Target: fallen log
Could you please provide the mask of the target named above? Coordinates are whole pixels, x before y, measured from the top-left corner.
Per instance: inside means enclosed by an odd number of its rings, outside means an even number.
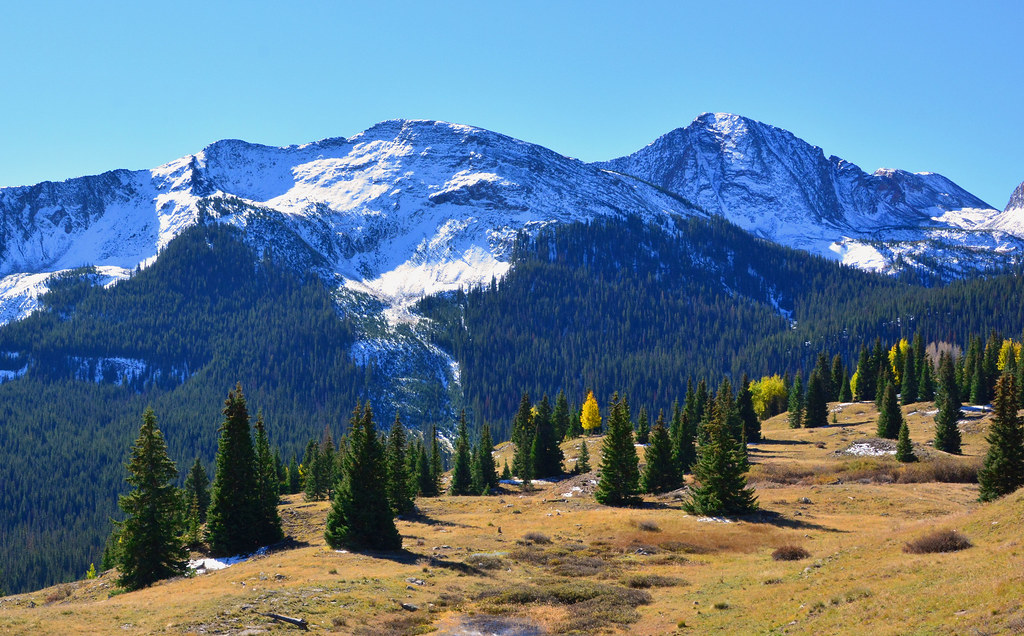
[[[298,627],[305,631],[308,631],[308,624],[305,619],[289,617],[273,613],[265,613],[264,615],[278,621],[289,623]]]

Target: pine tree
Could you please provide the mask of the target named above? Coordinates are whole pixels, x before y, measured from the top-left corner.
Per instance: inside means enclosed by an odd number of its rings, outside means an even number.
[[[807,389],[804,426],[810,428],[826,426],[828,418],[828,409],[826,391],[823,380],[819,371],[816,369],[812,372],[808,382]]]
[[[803,424],[803,391],[800,372],[798,371],[795,376],[789,392],[788,401],[788,420],[790,428],[800,428]]]
[[[586,434],[591,434],[601,429],[601,417],[598,404],[592,391],[588,391],[587,396],[583,405],[580,418],[581,426]]]
[[[651,434],[650,445],[646,448],[645,457],[646,464],[641,479],[641,487],[643,492],[652,493],[666,492],[680,487],[681,483],[680,474],[677,470],[672,455],[671,440],[663,418],[659,417]]]
[[[887,383],[882,392],[883,396],[881,408],[879,410],[879,414],[876,433],[878,437],[892,439],[896,439],[903,421],[902,414],[896,393],[895,386],[891,383]]]
[[[511,440],[514,446],[512,469],[513,474],[523,478],[532,467],[531,456],[534,433],[533,424],[532,407],[529,395],[525,393],[521,398],[519,408],[512,422]]]
[[[489,490],[498,488],[499,482],[496,466],[493,454],[493,443],[489,424],[485,422],[482,429],[480,443],[478,449],[478,470],[480,474],[480,481],[484,486],[484,490],[482,494],[488,494]]]
[[[885,394],[885,388],[888,384],[892,384],[895,388],[895,379],[892,373],[890,364],[887,358],[883,358],[883,360],[880,364],[876,376],[876,384],[875,399],[876,407],[880,411]]]
[[[418,447],[417,468],[416,473],[419,494],[425,497],[436,497],[439,493],[439,487],[431,467],[430,457],[426,450],[426,445],[421,443]]]
[[[287,468],[288,480],[288,494],[296,494],[301,492],[300,472],[297,461],[294,455],[293,455]]]
[[[648,413],[645,407],[641,407],[638,419],[636,439],[637,439],[637,443],[644,445],[648,444],[651,431],[649,421]]]
[[[310,439],[307,444],[300,469],[302,480],[302,490],[307,500],[315,500],[322,497],[322,493],[325,493],[325,488],[318,483],[314,469],[317,462],[317,457],[319,453],[319,443],[314,439]]]
[[[229,393],[223,409],[224,420],[220,427],[215,476],[211,493],[211,502],[207,517],[207,541],[213,554],[217,556],[224,556],[250,553],[260,546],[257,530],[257,523],[260,516],[255,458],[250,431],[249,418],[245,400],[240,384]]]
[[[980,501],[990,501],[1013,492],[1024,484],[1024,429],[1021,421],[1017,414],[1018,406],[1016,379],[1013,375],[1004,374],[997,380],[993,405],[993,416],[986,439],[989,444],[983,467],[978,474]]]
[[[444,471],[444,461],[436,428],[436,426],[431,426],[431,439],[430,462],[429,466],[430,470],[430,477],[433,483],[432,490],[435,496],[441,494],[441,478]]]
[[[119,547],[116,561],[120,572],[118,584],[130,590],[146,587],[159,580],[185,573],[187,555],[181,539],[183,529],[182,524],[181,497],[172,482],[177,478],[177,470],[167,454],[167,448],[152,409],[148,407],[143,415],[139,435],[131,449],[127,480],[133,490],[119,499],[119,505],[127,517],[118,529]]]
[[[917,394],[919,379],[915,363],[915,356],[908,352],[904,359],[904,365],[901,377],[901,383],[900,396],[901,404],[905,405],[912,404],[918,401]]]
[[[256,435],[255,451],[258,509],[255,532],[258,545],[274,544],[284,538],[277,506],[280,496],[278,477],[262,413],[258,413],[255,426]]]
[[[453,462],[452,477],[449,491],[451,495],[459,496],[473,494],[472,481],[471,458],[468,435],[468,431],[465,414],[465,409],[461,410],[455,446],[455,454]]]
[[[862,345],[860,351],[856,372],[858,379],[856,390],[854,397],[857,401],[868,401],[873,400],[874,396],[873,392],[875,384],[872,375],[871,357],[867,345]]]
[[[842,403],[849,403],[853,401],[853,394],[850,376],[846,374],[844,369],[841,389],[838,400]]]
[[[506,481],[510,481],[512,478],[512,476],[507,460],[506,460],[502,471],[500,479]]]
[[[699,446],[693,472],[696,484],[691,493],[691,497],[683,506],[691,514],[706,516],[726,514],[742,514],[757,509],[757,502],[752,490],[746,488],[745,467],[746,463],[742,455],[739,442],[729,434],[728,420],[729,414],[721,409],[728,404],[726,400],[716,400],[705,426],[708,432],[708,443]]]
[[[196,501],[198,517],[200,523],[205,523],[207,510],[210,502],[209,481],[208,475],[199,458],[196,457],[192,466],[189,471],[184,485],[185,495],[185,500],[190,503],[193,499]]]
[[[317,499],[332,498],[336,481],[339,479],[338,455],[329,426],[325,426],[313,468],[316,483],[319,487],[317,494]],[[359,417],[359,413],[354,413],[350,418],[350,424]]]
[[[913,451],[913,449],[909,434],[909,428],[904,420],[899,431],[895,457],[897,461],[907,463],[917,461],[917,458]]]
[[[689,423],[691,417],[697,418],[696,393],[690,389],[685,406],[681,409],[678,402],[674,402],[672,418],[669,430],[672,447],[673,462],[680,479],[690,470],[696,455],[695,443],[696,439],[696,420],[691,427]],[[663,412],[659,411],[659,420],[664,418]]]
[[[413,493],[411,491],[411,480],[408,470],[406,432],[397,412],[387,440],[386,463],[387,475],[387,496],[394,515],[404,514],[412,511],[414,507]]]
[[[918,368],[918,372],[919,382],[917,392],[917,397],[919,401],[931,401],[935,399],[935,382],[934,378],[935,372],[931,362],[926,355],[919,361]]]
[[[754,409],[753,396],[750,388],[751,382],[744,372],[741,381],[740,389],[736,397],[736,407],[743,426],[743,435],[747,442],[757,442],[761,440],[761,426],[760,421]]]
[[[579,452],[576,463],[574,467],[574,472],[577,474],[584,474],[590,472],[591,468],[590,463],[590,456],[586,440],[584,439],[581,443]]]
[[[383,449],[376,435],[371,406],[367,403],[357,424],[350,431],[350,451],[345,458],[343,476],[335,493],[326,523],[325,538],[328,545],[335,549],[346,547],[353,549],[388,550],[399,550],[402,546],[402,539],[397,530],[387,492],[386,466]]]
[[[554,413],[552,419],[554,426],[557,440],[567,439],[571,434],[570,417],[569,405],[564,391],[560,391],[556,399]]]
[[[558,442],[552,421],[552,412],[548,398],[546,394],[537,406],[534,421],[534,432],[531,456],[533,463],[532,478],[545,478],[557,476],[563,473],[562,463],[564,456]]]
[[[830,378],[830,386],[832,390],[829,401],[839,401],[842,388],[846,378],[845,368],[840,354],[836,354],[833,358],[832,362]]]
[[[611,401],[609,410],[608,429],[602,447],[602,457],[600,467],[600,478],[595,491],[595,499],[601,504],[614,506],[633,505],[639,502],[639,462],[634,442],[632,427],[629,421],[625,405],[615,393]]]
[[[936,450],[954,454],[961,454],[961,436],[957,424],[962,417],[961,404],[952,357],[947,353],[943,352],[940,357],[939,368],[938,389],[936,399],[937,413],[935,417],[935,431],[934,446]]]

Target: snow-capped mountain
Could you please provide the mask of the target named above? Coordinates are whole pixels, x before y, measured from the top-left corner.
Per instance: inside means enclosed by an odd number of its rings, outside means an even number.
[[[986,222],[984,227],[1009,232],[1018,235],[1024,235],[1024,183],[1021,183],[1012,194],[1003,212]]]
[[[889,271],[909,263],[931,267],[936,259],[943,260],[947,275],[997,264],[1008,250],[1021,251],[1024,225],[991,225],[998,211],[939,174],[886,169],[867,174],[857,166],[808,143],[784,130],[732,114],[704,113],[687,127],[674,130],[633,154],[599,164],[611,170],[632,175],[684,197],[711,214],[719,214],[751,232],[782,244],[841,259],[846,263],[866,269]]]

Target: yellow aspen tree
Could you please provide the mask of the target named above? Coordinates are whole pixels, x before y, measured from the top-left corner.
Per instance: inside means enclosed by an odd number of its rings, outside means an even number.
[[[586,433],[591,433],[592,431],[601,427],[601,418],[597,401],[592,391],[588,391],[587,397],[582,407],[581,416],[581,425]]]

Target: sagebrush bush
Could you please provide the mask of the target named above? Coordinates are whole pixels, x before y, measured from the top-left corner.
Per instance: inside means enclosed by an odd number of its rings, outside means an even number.
[[[791,561],[804,559],[809,557],[810,553],[802,547],[793,545],[787,545],[777,548],[772,554],[772,558],[777,561]]]
[[[529,532],[524,535],[523,539],[528,542],[531,542],[535,544],[548,544],[552,543],[551,538],[545,534],[538,532]]]
[[[965,536],[954,530],[943,530],[933,532],[918,539],[906,543],[903,549],[905,553],[918,554],[952,552],[967,549],[973,545]]]

